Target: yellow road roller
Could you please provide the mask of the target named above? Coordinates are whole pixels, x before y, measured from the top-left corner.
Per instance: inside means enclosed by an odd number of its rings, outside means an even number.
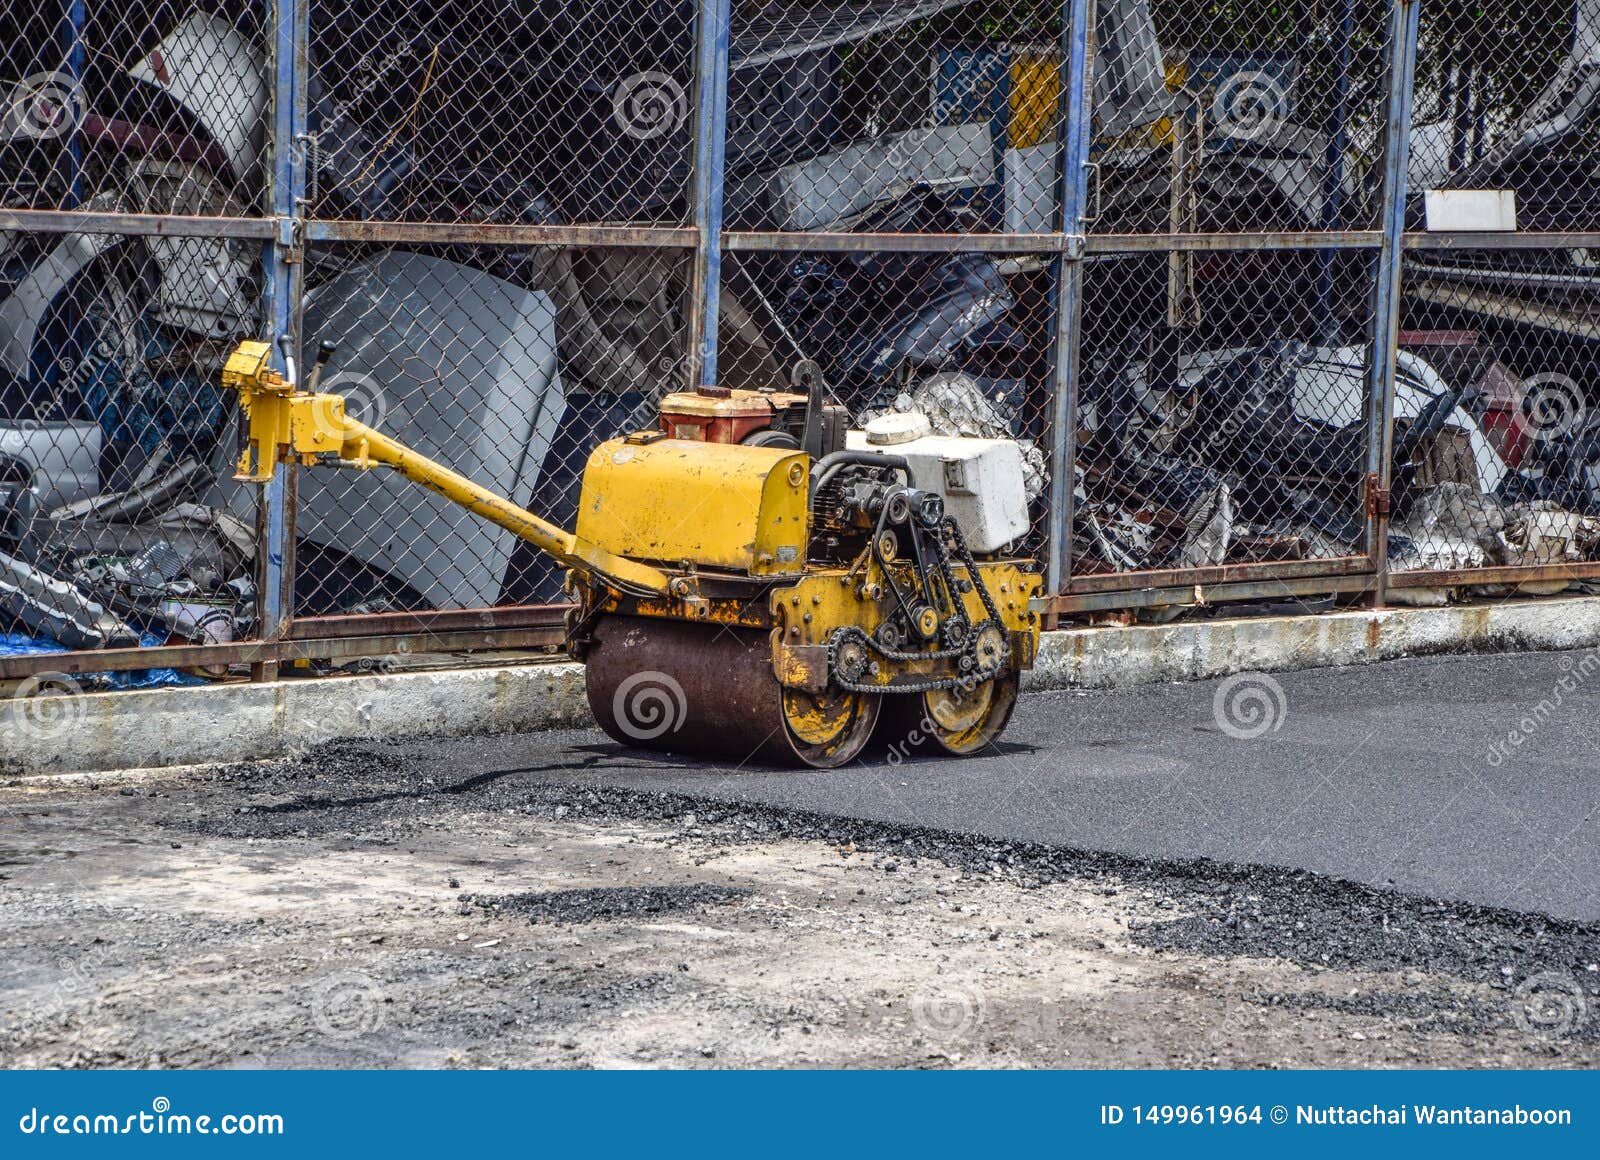
[[[264,483],[280,460],[394,471],[538,546],[568,569],[570,648],[585,663],[588,702],[601,727],[621,744],[735,760],[829,768],[854,760],[877,731],[892,745],[915,733],[949,754],[974,754],[1001,735],[1037,649],[1039,577],[1031,562],[1003,554],[1028,528],[1020,454],[1011,441],[938,437],[920,414],[888,414],[860,431],[848,431],[838,408],[823,405],[815,376],[797,392],[708,389],[666,395],[660,404],[661,426],[599,443],[585,464],[575,529],[567,532],[348,416],[341,396],[300,390],[270,367],[268,343],[241,342],[225,363],[223,385],[238,392],[249,429],[236,478]]]

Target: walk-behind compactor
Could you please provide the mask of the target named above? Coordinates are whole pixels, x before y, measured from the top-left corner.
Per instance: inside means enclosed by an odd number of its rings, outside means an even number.
[[[1038,644],[1037,575],[1030,561],[1004,557],[1028,525],[1020,453],[1010,441],[934,436],[921,415],[893,413],[850,432],[842,408],[824,404],[815,373],[798,376],[795,391],[731,391],[717,387],[669,394],[660,403],[660,427],[601,442],[586,462],[575,529],[565,531],[346,415],[343,397],[314,391],[331,349],[325,345],[304,392],[270,368],[268,343],[244,341],[227,359],[222,383],[238,392],[249,429],[236,478],[264,483],[280,460],[394,471],[529,541],[568,568],[570,649],[585,662],[588,704],[604,731],[624,745],[791,765],[837,767],[856,757],[879,727],[887,744],[926,741],[951,754],[973,754],[997,739],[1013,711],[1022,671],[1032,666]]]

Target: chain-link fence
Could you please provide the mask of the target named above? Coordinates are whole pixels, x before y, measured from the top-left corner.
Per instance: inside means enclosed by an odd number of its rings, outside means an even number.
[[[1600,3],[1517,0],[1492,6],[1453,3],[1424,6],[1416,68],[1416,106],[1410,133],[1408,228],[1418,231],[1404,257],[1400,318],[1401,393],[1455,400],[1452,414],[1416,453],[1395,455],[1390,564],[1396,586],[1413,600],[1439,603],[1463,594],[1528,594],[1588,587],[1600,559],[1600,444],[1595,439],[1600,271],[1593,259],[1600,193]],[[1470,230],[1518,231],[1485,243]]]
[[[1594,419],[1600,134],[1600,0],[1309,0],[1280,4],[1179,3],[1175,0],[842,0],[395,4],[390,0],[213,0],[105,5],[93,0],[29,0],[4,14],[0,196],[0,673],[140,671],[168,681],[392,652],[561,643],[562,574],[535,549],[396,475],[284,464],[264,490],[233,481],[238,409],[219,387],[221,359],[239,338],[267,338],[281,369],[345,397],[350,413],[558,524],[571,525],[587,454],[603,438],[656,425],[664,396],[697,387],[785,389],[808,367],[853,427],[887,411],[919,411],[936,432],[1014,440],[1021,450],[1033,528],[1012,548],[1049,572],[1048,614],[1168,616],[1226,601],[1440,600],[1564,588],[1600,571],[1600,419]]]
[[[240,645],[258,636],[258,538],[253,497],[232,508],[217,493],[233,439],[235,408],[218,383],[221,364],[233,342],[263,330],[263,244],[271,235],[264,193],[271,152],[272,61],[264,46],[262,12],[253,6],[138,2],[124,5],[13,4],[0,17],[0,253],[0,635],[0,657],[71,672],[81,668],[51,659],[63,650],[127,649],[134,657],[100,679],[116,685],[179,683],[226,675]],[[184,661],[152,648],[173,641],[191,645]]]

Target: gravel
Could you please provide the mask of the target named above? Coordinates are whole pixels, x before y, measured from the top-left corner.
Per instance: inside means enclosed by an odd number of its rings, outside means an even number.
[[[1128,933],[1141,946],[1209,955],[1275,957],[1310,966],[1390,971],[1414,968],[1507,989],[1514,981],[1544,972],[1571,973],[1586,995],[1600,995],[1600,926],[1518,911],[1424,898],[1307,872],[1200,860],[1164,861],[985,838],[980,836],[616,787],[571,787],[518,779],[516,771],[455,781],[415,767],[398,747],[342,742],[323,747],[299,760],[222,768],[211,776],[230,790],[225,802],[240,792],[279,798],[260,805],[228,805],[176,823],[231,837],[265,839],[333,833],[357,836],[382,827],[407,828],[436,809],[441,798],[479,808],[556,819],[688,823],[693,836],[723,846],[781,838],[818,841],[880,855],[880,869],[893,875],[906,859],[930,859],[972,875],[998,876],[1026,886],[1073,880],[1104,881],[1109,892],[1131,887],[1173,912],[1172,918],[1130,919]],[[529,916],[564,921],[561,911],[601,913],[606,902],[586,899],[527,904]],[[667,905],[647,897],[638,906]]]
[[[699,911],[708,906],[731,903],[752,893],[745,888],[699,884],[636,887],[626,886],[496,895],[462,894],[462,913],[471,914],[476,910],[495,917],[515,916],[526,917],[536,923],[542,921],[571,925],[594,922],[603,919],[651,917],[682,911]]]

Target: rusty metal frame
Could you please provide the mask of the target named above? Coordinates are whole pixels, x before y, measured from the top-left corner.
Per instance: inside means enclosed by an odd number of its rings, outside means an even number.
[[[1394,410],[1400,305],[1402,298],[1403,251],[1408,167],[1420,18],[1420,0],[1391,0],[1387,113],[1384,131],[1384,163],[1382,219],[1382,243],[1374,271],[1370,344],[1367,359],[1367,488],[1364,515],[1368,551],[1376,571],[1375,607],[1382,607],[1388,566],[1389,496],[1393,463]]]
[[[1131,611],[1144,608],[1178,605],[1198,606],[1280,599],[1291,599],[1332,596],[1358,596],[1371,593],[1375,587],[1375,576],[1370,572],[1359,572],[1351,575],[1272,579],[1239,580],[1216,583],[1191,583],[1160,587],[1153,586],[1130,591],[1068,593],[1043,600],[1049,611],[1059,616],[1104,612]]]
[[[1061,232],[1036,234],[910,234],[725,230],[714,214],[693,225],[610,222],[554,225],[405,222],[301,218],[304,209],[289,193],[260,217],[178,216],[93,211],[0,209],[0,229],[36,233],[98,233],[151,237],[209,237],[260,241],[268,251],[308,243],[437,244],[651,248],[704,254],[718,245],[723,252],[973,252],[1077,260],[1144,254],[1271,251],[1374,251],[1397,267],[1402,254],[1432,251],[1600,248],[1600,232],[1433,233],[1406,230],[1393,212],[1382,228],[1315,231],[1104,234],[1075,232],[1066,220]],[[14,680],[49,672],[72,674],[249,664],[268,674],[279,664],[403,653],[564,646],[568,605],[542,605],[282,619],[282,639],[225,644],[66,652],[0,659],[0,680]],[[1600,578],[1600,563],[1389,572],[1379,538],[1368,556],[1066,576],[1059,594],[1040,601],[1052,614],[1077,614],[1174,604],[1215,603],[1322,595],[1381,596],[1382,589],[1465,587]],[[276,153],[292,152],[305,61],[300,53],[280,54],[278,72],[296,107],[274,130]],[[1407,86],[1415,63],[1416,0],[1391,0],[1403,36],[1393,48]],[[275,31],[304,36],[305,0],[263,0],[269,11],[290,14],[295,28]],[[700,119],[700,137],[714,144],[719,120],[714,109]],[[1397,312],[1397,295],[1382,307],[1385,314]],[[702,10],[717,11],[717,0],[701,0]],[[698,287],[702,310],[711,290]],[[1389,467],[1382,453],[1378,484]],[[1063,0],[1063,12],[1075,10],[1073,0]]]
[[[95,651],[75,651],[0,658],[0,680],[16,680],[47,674],[81,675],[172,667],[180,669],[232,665],[282,664],[314,659],[334,660],[391,655],[406,655],[528,648],[562,648],[566,642],[565,626],[529,626],[519,628],[455,629],[449,631],[247,642],[213,645],[189,645]]]
[[[1530,582],[1600,580],[1600,561],[1585,562],[1429,570],[1390,571],[1385,579],[1387,587],[1396,589],[1469,587]]]
[[[294,640],[338,639],[362,636],[395,637],[422,637],[442,632],[474,630],[487,631],[539,628],[561,628],[572,605],[524,605],[449,610],[381,613],[318,617],[304,617],[291,621],[287,637]]]
[[[279,231],[279,225],[270,217],[243,218],[201,215],[166,215],[66,210],[32,210],[0,208],[0,230],[34,233],[101,233],[133,236],[238,238],[271,241]]]
[[[693,226],[581,224],[561,225],[393,222],[337,219],[309,219],[305,225],[305,237],[312,242],[401,244],[424,243],[518,246],[592,246],[696,249],[701,235]]]
[[[1068,579],[1064,595],[1139,591],[1147,588],[1244,583],[1274,583],[1278,581],[1368,574],[1374,572],[1373,561],[1365,555],[1321,559],[1229,564],[1210,567],[1155,570],[1139,572],[1109,572],[1078,575]]]
[[[724,250],[752,252],[823,251],[947,252],[976,251],[999,254],[1069,254],[1080,247],[1084,254],[1277,250],[1374,249],[1382,245],[1381,230],[1111,234],[926,234],[757,231],[727,230],[721,233]],[[345,219],[306,219],[303,228],[306,241],[393,244],[413,243],[633,247],[695,249],[700,243],[696,227],[602,223],[561,225],[392,222]],[[0,229],[32,233],[94,233],[163,237],[221,237],[270,241],[283,232],[276,218],[0,208]],[[1600,232],[1569,231],[1475,232],[1407,232],[1400,241],[1404,250],[1518,250],[1600,248]]]

